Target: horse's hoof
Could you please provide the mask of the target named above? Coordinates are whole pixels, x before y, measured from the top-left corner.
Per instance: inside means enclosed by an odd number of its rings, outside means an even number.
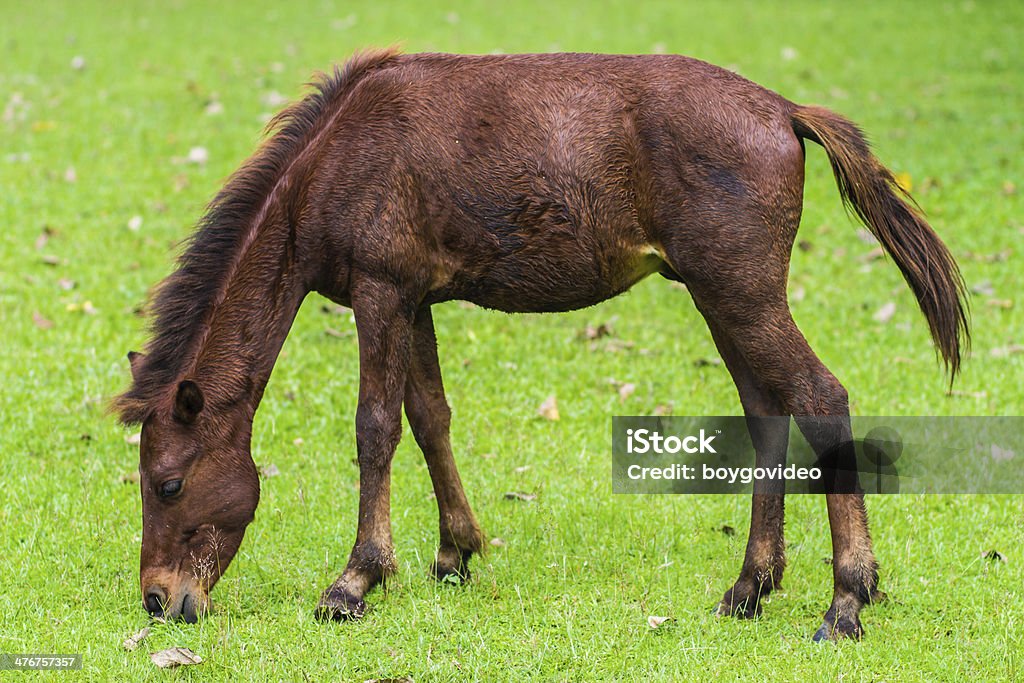
[[[442,583],[454,585],[462,585],[468,582],[472,576],[468,566],[463,565],[459,567],[446,567],[434,562],[430,568],[430,575],[436,580]]]
[[[851,619],[843,617],[833,624],[826,620],[823,624],[816,632],[813,637],[813,642],[833,642],[845,638],[856,640],[861,640],[863,636],[863,629],[858,618]]]
[[[753,619],[759,617],[763,611],[757,595],[745,595],[735,587],[726,592],[714,611],[719,616],[730,616],[742,619]]]
[[[343,621],[356,620],[362,618],[366,610],[366,604],[364,600],[351,595],[342,590],[331,588],[323,595],[317,607],[316,614],[317,618],[324,621]]]
[[[472,555],[472,551],[459,551],[442,547],[439,551],[437,557],[430,567],[429,572],[432,577],[439,582],[454,585],[462,585],[468,582],[471,577],[469,566],[469,561]]]

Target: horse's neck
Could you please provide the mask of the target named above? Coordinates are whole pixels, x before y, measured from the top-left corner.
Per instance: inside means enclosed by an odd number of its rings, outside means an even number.
[[[309,290],[287,230],[277,230],[275,234],[267,233],[259,236],[242,257],[227,282],[223,298],[215,307],[210,315],[209,328],[196,355],[195,376],[205,381],[216,399],[227,402],[251,398],[254,411],[302,301]]]

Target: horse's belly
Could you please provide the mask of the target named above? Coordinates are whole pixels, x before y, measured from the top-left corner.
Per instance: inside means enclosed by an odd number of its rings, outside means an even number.
[[[612,258],[601,258],[597,255],[574,253],[542,253],[497,259],[484,270],[462,278],[455,278],[446,298],[467,300],[484,307],[510,312],[552,312],[573,310],[593,305],[624,292],[641,279],[658,270],[664,262],[652,251],[648,253],[638,252],[617,254]]]

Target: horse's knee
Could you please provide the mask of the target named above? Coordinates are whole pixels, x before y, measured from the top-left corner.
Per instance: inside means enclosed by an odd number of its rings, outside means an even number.
[[[369,406],[361,404],[357,409],[356,420],[356,434],[359,463],[375,461],[382,456],[387,457],[396,448],[401,436],[401,425],[400,416],[389,414],[379,406]]]

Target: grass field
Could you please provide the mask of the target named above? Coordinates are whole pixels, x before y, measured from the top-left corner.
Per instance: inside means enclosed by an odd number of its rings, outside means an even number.
[[[755,623],[715,618],[709,611],[735,577],[742,559],[750,501],[739,497],[611,496],[609,434],[612,414],[647,414],[664,405],[689,415],[738,414],[738,400],[724,367],[699,361],[717,357],[709,335],[686,293],[655,277],[602,306],[561,316],[504,315],[451,303],[434,310],[458,459],[470,499],[487,534],[506,542],[475,563],[473,581],[462,589],[438,585],[425,575],[436,545],[436,511],[425,466],[412,438],[403,438],[394,465],[393,519],[400,572],[359,624],[325,624],[312,618],[318,594],[341,570],[355,534],[357,490],[353,425],[358,367],[353,323],[314,296],[306,301],[280,359],[254,426],[253,459],[281,473],[262,482],[262,505],[233,566],[214,592],[214,613],[197,625],[163,624],[133,653],[120,643],[148,622],[138,597],[139,486],[123,480],[137,468],[138,452],[103,406],[129,380],[125,352],[145,343],[145,322],[135,313],[220,184],[256,146],[266,117],[302,92],[311,74],[365,46],[401,43],[405,50],[679,52],[727,66],[797,101],[831,106],[866,127],[881,158],[905,179],[960,262],[973,294],[974,352],[950,396],[923,322],[893,263],[875,259],[842,209],[823,152],[809,145],[805,211],[791,272],[793,313],[812,345],[849,390],[856,415],[1012,415],[1022,413],[1024,354],[1010,352],[1024,342],[1024,235],[1022,3],[983,2],[489,3],[379,2],[111,3],[82,0],[9,6],[0,25],[0,323],[4,338],[0,358],[0,652],[83,653],[82,679],[349,680],[408,676],[415,680],[981,680],[1024,680],[1024,498],[1017,496],[887,496],[868,500],[886,602],[864,611],[865,641],[818,646],[809,641],[831,596],[830,546],[823,500],[799,496],[788,504],[789,565],[785,586]],[[192,648],[205,663],[170,673],[155,669],[145,652],[178,645]],[[578,339],[581,329],[610,321],[615,335],[590,345]],[[541,420],[537,408],[550,395],[557,395],[562,420]],[[504,500],[508,490],[537,494],[532,502]],[[649,614],[674,618],[656,631],[646,625]],[[897,307],[887,323],[873,316],[890,301]],[[637,385],[623,402],[612,380]],[[1005,564],[980,557],[991,548],[1006,556]]]

